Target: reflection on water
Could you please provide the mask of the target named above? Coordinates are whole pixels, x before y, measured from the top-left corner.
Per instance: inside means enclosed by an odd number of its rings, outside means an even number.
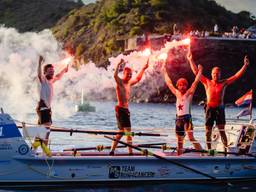
[[[116,186],[103,186],[97,187],[93,186],[87,187],[76,186],[61,188],[43,188],[20,190],[1,190],[4,191],[76,191],[107,192],[129,192],[133,191],[138,192],[144,191],[151,192],[159,191],[186,192],[206,191],[208,192],[225,191],[229,192],[248,191],[254,191],[256,184],[255,182],[233,183],[221,183],[211,184],[190,182],[190,183],[173,183],[155,184],[140,184]],[[168,134],[168,137],[161,137],[161,142],[166,142],[172,146],[176,146],[175,129],[174,130],[175,122],[175,106],[171,104],[138,104],[132,103],[130,106],[132,125],[132,130],[138,132],[155,132],[164,134]],[[54,125],[61,127],[72,128],[70,127],[88,130],[117,130],[114,110],[115,102],[93,102],[92,105],[96,107],[96,112],[84,113],[77,113],[70,117],[65,119],[54,119]],[[71,137],[68,133],[51,133],[51,150],[62,150],[63,148],[76,147],[91,147],[99,144],[110,145],[112,141],[106,140],[103,136],[74,133]],[[192,109],[193,122],[195,126],[194,131],[195,136],[204,146],[204,114],[202,106],[193,106]],[[159,137],[134,137],[132,142],[136,143],[159,142]],[[230,107],[226,109],[226,114],[227,118],[234,118],[235,116],[241,109]],[[31,122],[34,122],[36,118],[35,114],[30,114],[29,118]],[[187,141],[185,146],[190,147],[190,143]]]
[[[231,182],[221,183],[193,183],[195,182],[186,183],[176,182],[178,183],[170,182],[172,183],[152,184],[146,184],[140,183],[136,184],[128,185],[123,184],[119,186],[115,185],[115,186],[111,185],[103,186],[74,186],[76,185],[65,187],[38,187],[36,190],[35,187],[31,188],[19,189],[12,189],[0,190],[0,192],[41,192],[45,191],[68,192],[84,192],[82,191],[91,192],[169,192],[167,191],[176,192],[217,192],[215,191],[222,192],[245,192],[254,191],[256,184],[254,180],[249,182],[235,182],[229,183]]]

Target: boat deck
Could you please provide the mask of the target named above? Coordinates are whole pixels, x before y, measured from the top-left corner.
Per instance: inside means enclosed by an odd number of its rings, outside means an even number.
[[[79,156],[84,157],[120,157],[146,157],[147,155],[140,153],[136,152],[132,154],[134,155],[129,155],[128,153],[122,152],[115,153],[115,155],[109,155],[109,152],[77,152],[75,155],[74,152],[69,151],[71,152],[52,152],[52,157],[81,157]],[[185,153],[179,156],[178,156],[176,152],[169,152],[155,151],[154,154],[164,157],[225,157],[225,156],[224,154],[217,154],[213,156],[211,156],[207,154],[197,152]],[[41,153],[36,153],[36,156],[45,156],[45,154]],[[230,156],[231,155],[225,155],[228,156]],[[149,155],[147,156],[152,156],[150,155]]]

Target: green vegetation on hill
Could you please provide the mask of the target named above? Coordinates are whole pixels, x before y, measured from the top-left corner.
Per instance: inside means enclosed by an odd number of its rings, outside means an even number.
[[[84,4],[80,3],[75,3],[71,1],[65,0],[0,0],[0,24],[4,24],[7,27],[13,27],[21,32],[32,31],[40,31],[46,28],[50,28],[54,26],[60,18],[61,18],[73,9],[80,7]]]
[[[239,27],[247,27],[253,24],[254,21],[250,18],[250,13],[244,11],[238,14],[233,13],[220,6],[214,0],[99,0],[95,3],[83,6],[81,3],[75,3],[70,0],[0,0],[0,23],[8,27],[14,27],[21,32],[30,31],[39,31],[50,27],[58,40],[64,42],[65,47],[71,49],[77,57],[87,61],[91,60],[100,65],[104,64],[110,56],[118,54],[123,50],[124,44],[123,40],[136,35],[140,35],[146,32],[162,34],[167,33],[171,33],[173,24],[177,23],[182,32],[198,29],[211,31],[217,22],[221,31],[229,31],[235,24]]]
[[[183,32],[195,29],[212,31],[214,24],[218,23],[220,30],[225,31],[231,29],[234,24],[240,27],[248,27],[254,22],[250,17],[250,13],[244,11],[238,14],[235,14],[218,5],[215,1],[209,0],[103,0],[96,3],[87,5],[82,7],[78,10],[74,10],[60,20],[57,25],[52,29],[57,38],[65,43],[66,47],[73,49],[78,58],[82,57],[85,61],[92,60],[100,65],[104,63],[109,56],[120,53],[124,45],[121,40],[136,35],[140,35],[146,32],[163,34],[172,32],[172,27],[174,23],[178,24]]]

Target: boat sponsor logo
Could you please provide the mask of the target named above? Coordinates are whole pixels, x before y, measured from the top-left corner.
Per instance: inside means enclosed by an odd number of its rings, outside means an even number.
[[[87,168],[90,169],[102,169],[103,167],[104,166],[96,165],[88,165]]]
[[[69,168],[69,171],[86,171],[82,168]]]
[[[136,167],[134,166],[110,166],[109,169],[109,178],[113,179],[124,178],[145,178],[153,177],[155,176],[155,172],[150,171],[146,171],[136,170]]]
[[[160,167],[162,168],[158,169],[158,171],[161,177],[162,176],[166,176],[170,174],[170,169],[165,167]]]
[[[256,170],[256,167],[252,165],[244,165],[243,168],[245,170]]]
[[[18,150],[19,154],[24,155],[28,153],[29,149],[29,147],[25,144],[23,144],[19,146]]]
[[[1,143],[0,146],[0,150],[12,150],[12,148],[11,144],[7,143]]]

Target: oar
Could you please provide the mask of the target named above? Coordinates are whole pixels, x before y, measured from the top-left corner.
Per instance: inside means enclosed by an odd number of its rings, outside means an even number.
[[[99,146],[94,147],[90,147],[78,148],[73,148],[65,149],[62,151],[78,151],[93,150],[103,151],[105,149],[111,149],[111,146],[97,145]],[[153,148],[157,145],[164,145],[167,143],[149,143],[145,144],[142,144],[134,145],[138,147],[149,148]],[[124,148],[128,147],[124,145],[122,146],[117,146],[117,148]]]
[[[215,150],[202,150],[190,149],[186,148],[188,149],[184,149],[184,153],[197,152],[202,153],[206,153],[212,156],[216,155],[217,154],[222,154],[227,155],[229,154],[238,156],[243,155],[251,157],[254,157],[255,159],[256,156],[252,154],[248,153],[244,153],[232,152],[219,151]]]
[[[87,130],[75,129],[59,128],[52,128],[51,126],[50,131],[57,132],[69,132],[72,137],[73,132],[74,133],[85,133],[90,134],[111,135],[118,135],[116,134],[127,136],[154,136],[158,137],[163,136],[167,136],[169,135],[159,134],[151,133],[135,132],[129,132],[109,131],[95,130],[97,131]]]
[[[187,166],[183,164],[177,162],[173,160],[167,159],[161,156],[156,154],[156,153],[151,152],[146,149],[145,150],[130,144],[124,142],[119,140],[117,140],[108,136],[104,136],[104,137],[113,141],[115,141],[121,144],[125,145],[134,149],[138,151],[140,151],[144,153],[142,154],[149,155],[156,157],[158,159],[174,164],[180,167],[182,167],[193,172],[204,176],[209,178],[213,180],[216,180],[216,178],[208,174],[202,172],[193,168]]]
[[[195,149],[185,148],[183,151],[183,153],[188,153],[192,152],[205,153],[210,154],[208,155],[213,156],[217,154],[222,154],[227,155],[229,154],[238,156],[243,155],[256,158],[256,155],[255,155],[248,153],[229,152],[213,150],[199,150]],[[161,146],[153,146],[149,148],[152,148],[166,150],[177,150],[177,147],[172,147],[165,144]]]

